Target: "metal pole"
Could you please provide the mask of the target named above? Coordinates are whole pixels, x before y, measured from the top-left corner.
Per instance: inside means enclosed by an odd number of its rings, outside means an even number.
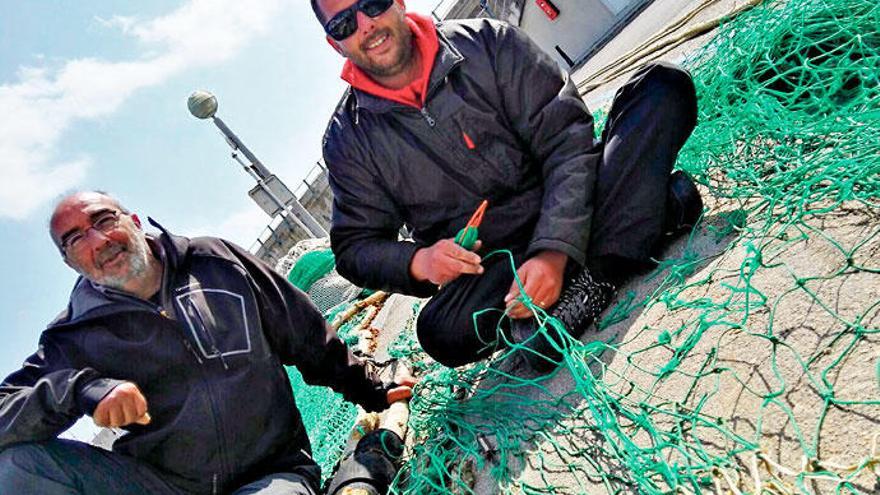
[[[245,163],[240,157],[237,150],[233,150],[232,154],[232,158],[236,160],[256,181],[259,187],[267,193],[270,198],[282,211],[281,215],[283,220],[288,223],[291,227],[298,226],[311,235],[310,229],[298,218],[294,215],[284,214],[289,212],[288,207],[283,202],[267,185],[265,181],[260,177],[254,167]],[[293,217],[293,223],[291,223],[291,217]]]
[[[211,118],[233,150],[232,156],[257,182],[259,189],[266,192],[270,198],[280,210],[284,220],[290,222],[289,216],[309,235],[313,237],[328,237],[328,232],[305,208],[294,194],[290,205],[285,204],[268,186],[268,181],[273,175],[216,114],[218,107],[216,97],[209,92],[201,90],[196,90],[189,96],[187,103],[188,109],[193,116],[200,119],[206,119]],[[245,163],[239,156],[240,151],[250,163]],[[283,182],[276,178],[282,186]]]
[[[240,150],[251,163],[261,178],[266,179],[271,173],[226,125],[219,117],[215,116],[211,118],[215,124],[226,138],[231,147],[235,150]]]
[[[291,205],[286,205],[278,199],[266,185],[265,180],[272,174],[226,125],[219,117],[213,115],[212,119],[234,151],[234,157],[256,179],[258,183],[282,209],[291,213],[304,231],[313,237],[325,237],[329,235],[327,231],[295,197]],[[250,162],[250,167],[244,164],[236,155],[239,150]]]

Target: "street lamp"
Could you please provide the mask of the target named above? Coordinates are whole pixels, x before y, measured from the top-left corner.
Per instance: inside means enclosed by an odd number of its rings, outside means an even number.
[[[218,106],[216,97],[208,91],[198,90],[192,93],[188,99],[188,107],[191,114],[200,119],[211,119],[224,136],[226,141],[232,149],[232,157],[256,180],[257,185],[249,191],[250,197],[271,217],[280,214],[285,221],[292,221],[312,237],[328,237],[326,229],[311,215],[281,180],[269,171],[216,114]],[[247,162],[242,159],[241,154],[246,158]]]

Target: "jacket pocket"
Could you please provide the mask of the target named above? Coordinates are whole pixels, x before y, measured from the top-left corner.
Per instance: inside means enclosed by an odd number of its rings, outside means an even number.
[[[204,289],[200,287],[188,287],[179,292],[175,297],[175,304],[193,339],[199,352],[207,359],[222,359],[228,356],[250,353],[252,348],[244,297],[234,292],[221,289]]]

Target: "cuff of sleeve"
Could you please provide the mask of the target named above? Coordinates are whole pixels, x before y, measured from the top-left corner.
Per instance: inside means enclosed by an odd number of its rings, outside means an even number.
[[[375,364],[369,363],[365,365],[365,373],[372,386],[364,389],[366,392],[360,405],[369,412],[378,412],[383,411],[389,407],[388,398],[388,392],[398,386],[390,376],[385,376],[386,372],[393,374],[393,367],[378,368]]]
[[[424,246],[411,242],[399,242],[400,249],[399,256],[406,262],[402,264],[402,271],[398,272],[395,278],[394,284],[402,289],[401,292],[410,295],[423,298],[433,296],[438,291],[438,287],[432,283],[428,282],[423,282],[415,280],[410,273],[410,266],[413,258],[417,250]]]
[[[570,244],[566,242],[555,239],[540,239],[530,242],[526,255],[527,258],[531,257],[541,251],[548,250],[552,250],[562,252],[580,265],[584,265],[586,260],[586,256],[584,252]]]
[[[122,380],[103,378],[97,378],[82,385],[77,392],[77,403],[82,413],[88,415],[92,415],[97,406],[103,398],[107,395],[117,386],[125,382]]]
[[[388,391],[396,385],[393,384],[382,384],[374,388],[364,402],[361,404],[364,409],[369,412],[379,412],[383,411],[389,407],[387,395]]]

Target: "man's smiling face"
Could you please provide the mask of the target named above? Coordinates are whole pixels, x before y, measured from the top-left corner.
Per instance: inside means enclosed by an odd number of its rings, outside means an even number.
[[[145,274],[150,252],[138,218],[124,211],[114,199],[96,192],[84,192],[66,198],[56,207],[50,222],[50,233],[53,240],[62,252],[65,262],[84,277],[96,283],[118,289],[124,290]]]
[[[397,75],[407,70],[412,62],[413,52],[412,33],[405,19],[405,7],[402,0],[395,0],[394,4],[385,12],[373,18],[360,11],[356,13],[357,29],[352,35],[340,41],[327,37],[333,47],[360,68],[375,78],[385,78]],[[325,22],[340,12],[355,4],[357,0],[319,0],[319,5],[324,16]]]

